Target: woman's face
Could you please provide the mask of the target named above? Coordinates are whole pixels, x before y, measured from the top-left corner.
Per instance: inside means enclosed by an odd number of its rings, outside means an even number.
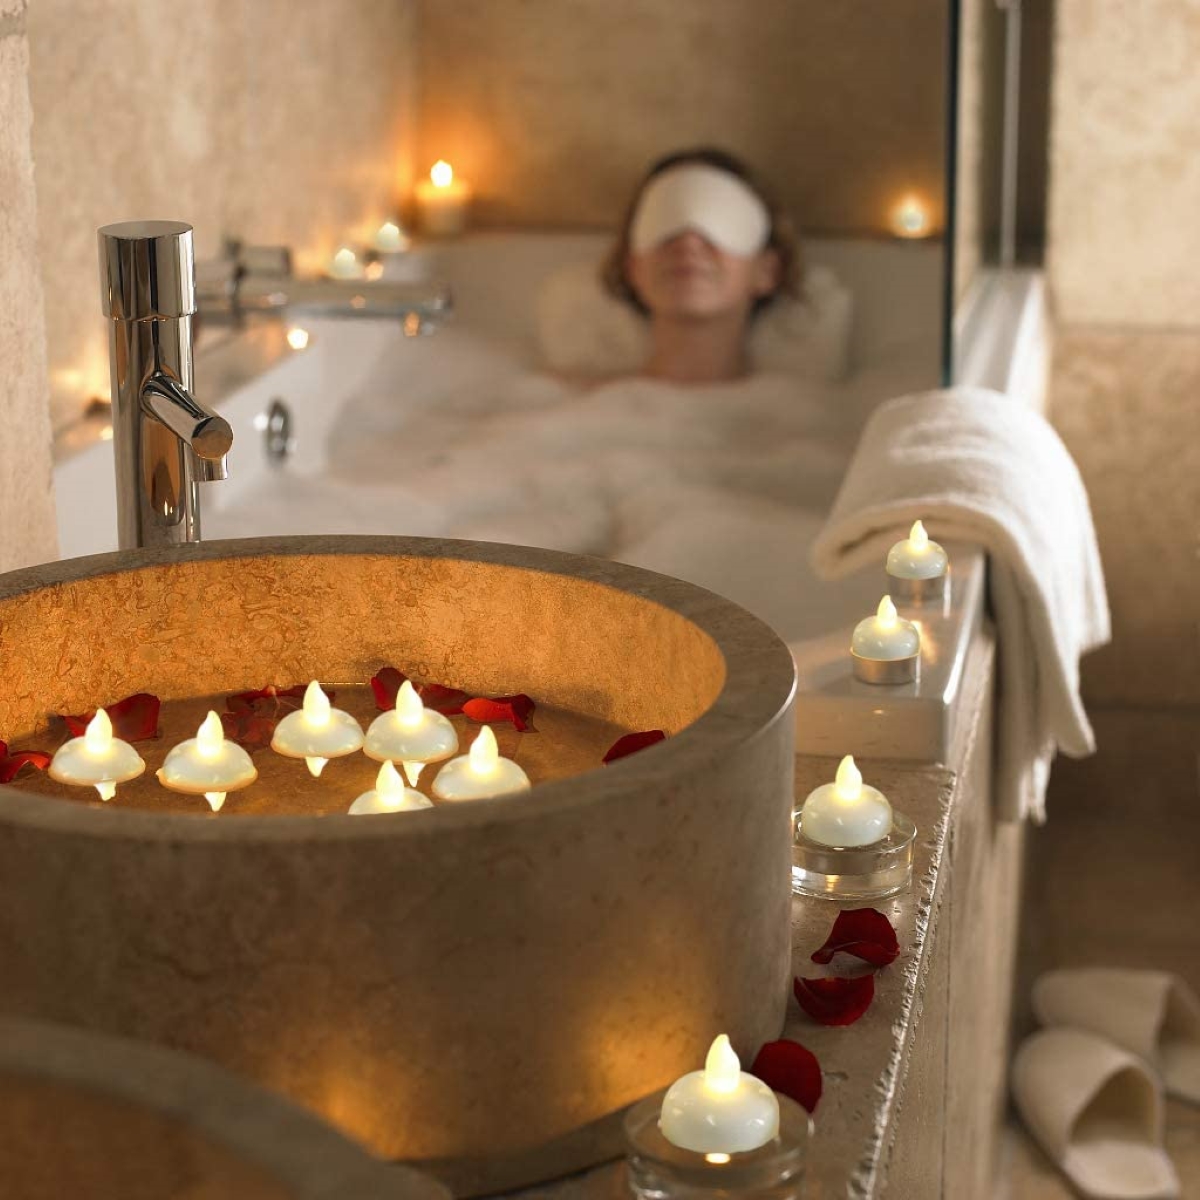
[[[686,230],[645,251],[629,253],[626,260],[626,276],[652,317],[699,320],[739,315],[746,319],[755,300],[772,293],[779,285],[780,265],[775,250],[767,249],[749,257],[733,255],[717,247],[698,231]]]

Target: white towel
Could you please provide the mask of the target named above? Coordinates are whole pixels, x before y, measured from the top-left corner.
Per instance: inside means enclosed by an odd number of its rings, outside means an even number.
[[[882,405],[868,421],[828,521],[812,546],[812,564],[820,576],[834,579],[869,564],[882,564],[889,545],[904,536],[915,519],[926,521],[932,535],[980,544],[990,557],[989,592],[998,631],[998,807],[1004,818],[1045,821],[1045,787],[1056,750],[1078,758],[1094,752],[1094,737],[1079,694],[1079,656],[1109,641],[1110,623],[1102,569],[1086,492],[1071,456],[1046,420],[1013,398],[986,389],[963,387],[904,396]]]

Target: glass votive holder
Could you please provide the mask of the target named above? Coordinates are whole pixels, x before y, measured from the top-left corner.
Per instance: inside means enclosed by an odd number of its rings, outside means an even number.
[[[891,830],[886,837],[869,845],[854,847],[836,847],[814,841],[803,834],[801,809],[794,814],[792,889],[795,894],[841,900],[859,900],[883,898],[907,889],[911,885],[914,844],[917,832],[915,824],[904,814],[893,810]]]
[[[727,1154],[706,1154],[681,1148],[664,1138],[659,1123],[666,1088],[635,1104],[626,1114],[623,1125],[627,1152],[628,1179],[632,1194],[640,1200],[794,1200],[802,1200],[812,1124],[808,1113],[790,1098],[777,1094],[780,1111],[779,1131],[774,1140],[752,1151]]]

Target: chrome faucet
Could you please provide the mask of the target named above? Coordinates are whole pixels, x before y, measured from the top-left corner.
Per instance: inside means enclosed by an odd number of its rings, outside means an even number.
[[[193,397],[192,318],[196,310],[192,226],[172,221],[137,221],[103,226],[98,233],[102,307],[109,320],[118,534],[121,549],[172,545],[201,539],[198,482],[224,479],[228,473],[226,456],[234,438],[228,423]]]

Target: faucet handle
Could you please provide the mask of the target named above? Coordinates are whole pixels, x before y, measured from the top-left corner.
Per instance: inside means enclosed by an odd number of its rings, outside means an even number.
[[[116,223],[102,227],[98,230],[98,244],[103,313],[114,320],[173,319],[193,314],[196,310],[192,226],[184,222],[151,220]]]

